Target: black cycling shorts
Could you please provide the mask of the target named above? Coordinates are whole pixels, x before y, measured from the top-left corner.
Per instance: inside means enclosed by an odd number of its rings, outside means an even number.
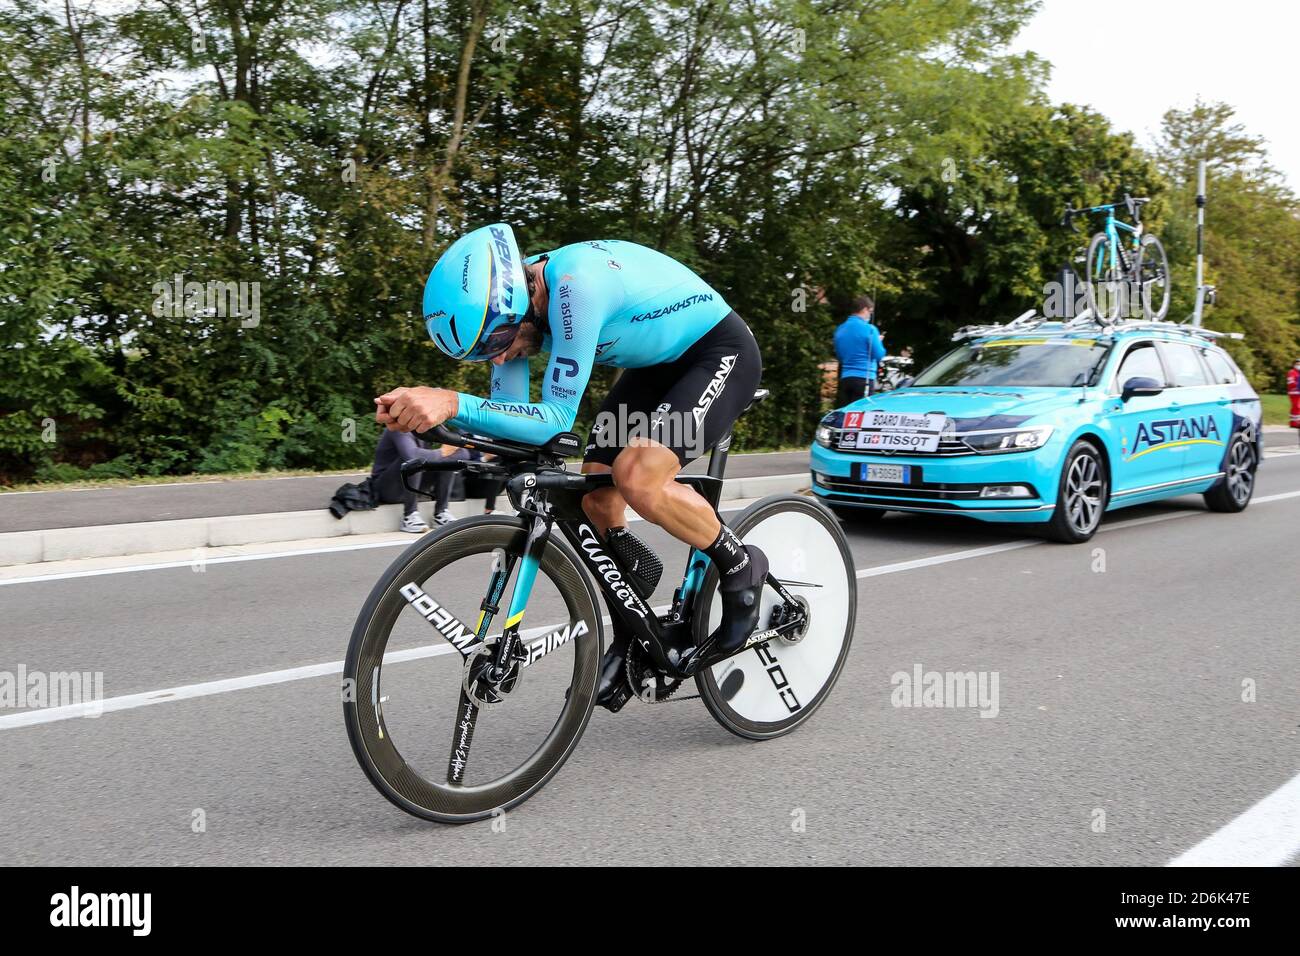
[[[597,413],[586,447],[585,461],[610,465],[632,437],[647,437],[672,450],[683,465],[703,455],[725,436],[752,400],[763,371],[759,348],[747,324],[732,311],[673,362],[623,371]]]

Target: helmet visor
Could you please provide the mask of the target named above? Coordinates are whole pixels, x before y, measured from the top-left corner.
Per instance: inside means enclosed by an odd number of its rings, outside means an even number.
[[[513,342],[519,330],[519,322],[499,326],[480,338],[466,355],[465,359],[471,361],[479,361],[493,358],[507,350]]]

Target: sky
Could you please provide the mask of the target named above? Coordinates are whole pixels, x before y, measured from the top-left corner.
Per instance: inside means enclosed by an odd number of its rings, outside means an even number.
[[[1270,163],[1282,173],[1293,190],[1300,193],[1300,50],[1295,41],[1300,28],[1300,3],[1291,0],[1055,0],[1042,0],[1040,9],[1012,45],[1013,51],[1035,51],[1053,66],[1048,92],[1053,101],[1088,104],[1110,119],[1117,128],[1133,131],[1140,145],[1151,145],[1166,109],[1191,107],[1198,94],[1205,101],[1224,101],[1237,108],[1236,118],[1249,134],[1265,138]]]

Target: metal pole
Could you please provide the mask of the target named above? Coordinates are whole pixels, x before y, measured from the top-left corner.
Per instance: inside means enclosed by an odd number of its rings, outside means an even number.
[[[1198,165],[1198,186],[1196,199],[1197,211],[1197,231],[1196,248],[1197,252],[1196,269],[1196,291],[1193,324],[1198,327],[1202,325],[1203,308],[1205,295],[1204,278],[1203,236],[1204,224],[1204,213],[1206,201],[1206,162],[1202,159]]]

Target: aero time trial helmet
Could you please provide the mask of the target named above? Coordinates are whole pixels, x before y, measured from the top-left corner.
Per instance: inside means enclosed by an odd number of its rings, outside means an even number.
[[[423,297],[423,316],[429,334],[440,350],[454,358],[476,361],[489,359],[508,349],[530,307],[522,257],[509,224],[498,223],[475,230],[461,237],[444,252],[431,271],[425,285]]]

